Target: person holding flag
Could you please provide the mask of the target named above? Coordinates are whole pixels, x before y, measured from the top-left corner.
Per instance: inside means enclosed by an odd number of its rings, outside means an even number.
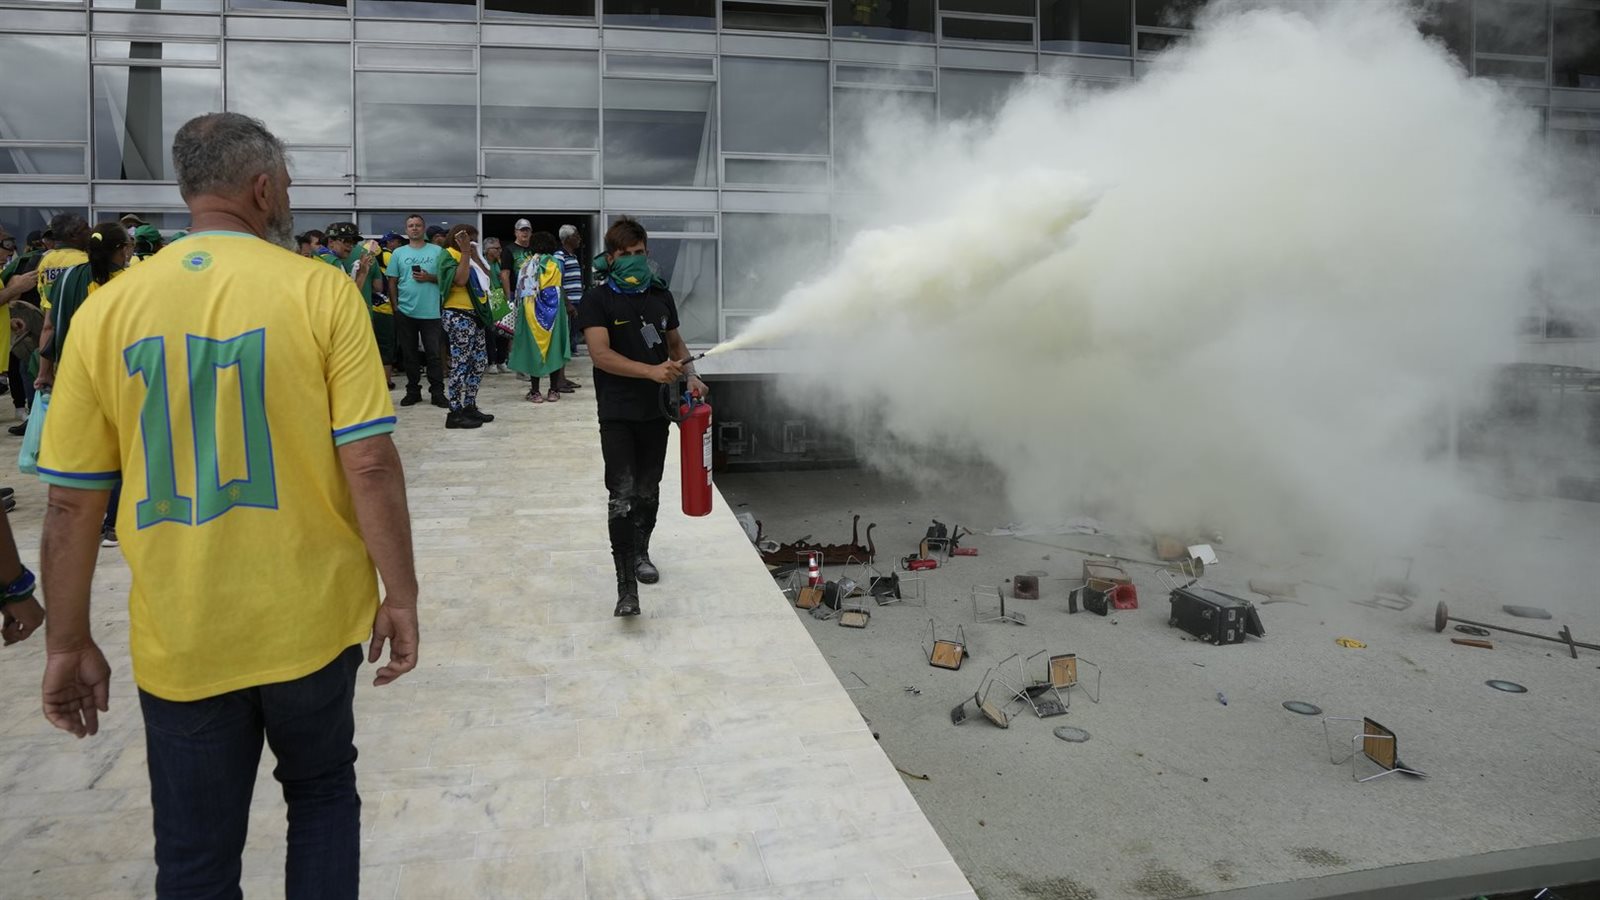
[[[571,357],[570,328],[566,306],[562,297],[562,268],[555,255],[559,246],[554,236],[548,232],[533,233],[530,243],[533,253],[522,266],[516,281],[516,327],[509,360],[511,369],[530,377],[530,389],[526,399],[532,403],[555,402],[560,399],[559,388],[564,379],[564,367]],[[541,395],[539,389],[540,377],[549,376],[550,386],[547,394]]]

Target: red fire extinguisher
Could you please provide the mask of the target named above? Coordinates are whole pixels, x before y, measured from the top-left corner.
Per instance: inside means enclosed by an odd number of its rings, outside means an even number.
[[[682,508],[685,515],[696,517],[707,516],[712,510],[712,407],[708,404],[689,395],[686,403],[680,406],[679,413]]]

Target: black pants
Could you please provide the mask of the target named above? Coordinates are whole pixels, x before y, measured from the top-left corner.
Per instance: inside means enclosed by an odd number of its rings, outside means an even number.
[[[27,378],[21,361],[15,354],[8,354],[9,358],[8,379],[14,407],[20,410],[28,407],[31,403],[33,391],[32,379]]]
[[[605,483],[608,491],[608,526],[613,554],[622,564],[631,566],[631,560],[638,554],[648,550],[650,535],[655,527],[659,505],[659,489],[664,467],[669,429],[668,420],[661,418],[647,421],[600,420],[600,431]]]
[[[495,365],[503,364],[508,361],[512,337],[495,328],[490,328],[488,334],[488,343],[489,365]]]
[[[397,312],[394,317],[397,338],[402,356],[407,379],[407,393],[420,392],[421,371],[424,357],[431,394],[437,397],[444,396],[445,383],[442,362],[445,340],[444,330],[440,319],[416,319]],[[421,353],[418,349],[419,337],[421,342]]]

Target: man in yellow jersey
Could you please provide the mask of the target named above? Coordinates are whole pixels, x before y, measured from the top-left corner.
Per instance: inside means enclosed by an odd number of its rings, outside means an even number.
[[[363,305],[347,275],[287,250],[292,232],[284,145],[257,121],[232,112],[194,118],[177,131],[171,153],[180,191],[194,217],[192,234],[94,293],[72,319],[72,351],[62,357],[42,441],[38,471],[51,488],[41,553],[47,616],[43,706],[50,723],[79,737],[95,734],[108,704],[109,666],[90,633],[90,593],[100,518],[111,486],[127,485],[117,524],[130,570],[129,644],[144,722],[153,811],[157,897],[237,896],[250,802],[264,740],[271,747],[288,809],[287,897],[357,897],[360,836],[352,701],[363,641],[370,635],[369,662],[390,651],[373,684],[383,686],[417,664],[417,591],[402,468],[390,436],[395,420]],[[374,564],[388,594],[381,606]]]
[[[55,234],[56,247],[44,255],[39,264],[37,286],[41,299],[41,309],[48,311],[51,307],[50,290],[55,281],[68,269],[88,261],[86,253],[90,227],[83,217],[75,213],[61,213],[52,218],[49,230]]]

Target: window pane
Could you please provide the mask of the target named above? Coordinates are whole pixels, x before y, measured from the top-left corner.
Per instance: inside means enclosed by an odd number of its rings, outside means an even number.
[[[1424,8],[1424,15],[1419,24],[1420,30],[1424,35],[1442,44],[1456,59],[1464,64],[1470,55],[1472,28],[1471,22],[1472,0],[1438,0]]]
[[[356,0],[356,14],[358,18],[381,19],[398,21],[457,20],[474,20],[477,16],[476,0]],[[417,39],[421,41],[427,38],[425,30],[419,26]]]
[[[1137,24],[1143,26],[1183,28],[1192,28],[1195,15],[1204,4],[1204,0],[1136,0]]]
[[[1140,31],[1136,38],[1137,49],[1141,55],[1153,55],[1159,53],[1179,44],[1184,39],[1173,34]]]
[[[356,220],[362,235],[380,237],[389,230],[404,237],[405,233],[405,220],[413,214],[421,215],[429,225],[438,225],[446,228],[462,222],[477,225],[479,215],[470,211],[446,211],[411,209],[390,211],[368,212],[361,213]]]
[[[628,74],[697,77],[712,77],[715,73],[714,58],[708,57],[607,53],[605,62],[606,73],[610,75],[623,75]]]
[[[729,158],[724,163],[726,184],[769,185],[793,185],[815,187],[826,187],[828,183],[828,165],[826,161],[816,160],[737,159]]]
[[[605,143],[603,162],[606,183],[687,186],[707,186],[716,184],[716,135],[712,101],[715,86],[708,82],[662,82],[626,79],[607,79],[605,89]]]
[[[356,47],[356,64],[358,68],[384,68],[411,72],[426,71],[449,71],[472,72],[476,70],[476,60],[471,48],[463,47],[449,48],[375,44],[361,44]]]
[[[312,229],[320,230],[325,232],[331,223],[352,221],[350,211],[310,210],[293,210],[293,225],[295,234],[299,234]]]
[[[1477,40],[1476,51],[1480,53],[1499,53],[1519,55],[1545,56],[1549,53],[1546,3],[1516,2],[1512,0],[1479,0],[1475,19]]]
[[[859,0],[833,0],[834,37],[841,38],[893,41],[929,42],[933,40],[933,0],[891,0],[887,2],[863,2]]]
[[[928,92],[889,91],[836,88],[834,94],[834,182],[842,187],[861,187],[861,176],[871,169],[885,165],[882,161],[862,156],[870,150],[864,140],[871,123],[896,122],[908,119],[925,124],[935,119],[935,95]]]
[[[828,105],[829,79],[827,63],[770,59],[724,58],[722,85],[723,150],[733,152],[824,154],[828,152]]]
[[[484,173],[487,177],[507,179],[597,182],[596,154],[574,153],[545,153],[533,151],[485,150],[484,155]]]
[[[504,18],[520,16],[577,17],[593,20],[595,13],[595,0],[485,0],[485,11],[487,16],[495,18]]]
[[[939,7],[941,12],[962,12],[1025,17],[1032,18],[1035,14],[1034,0],[941,0]]]
[[[348,145],[351,140],[350,53],[348,44],[285,43],[229,41],[226,62],[228,108],[260,119],[287,144],[319,144]],[[284,65],[292,59],[295,85],[315,86],[308,90],[285,90]]]
[[[608,25],[671,28],[706,30],[714,29],[716,12],[714,0],[607,0],[603,5],[603,24]]]
[[[347,0],[228,0],[228,9],[235,11],[250,11],[287,12],[339,15],[347,12]]]
[[[734,0],[726,0],[723,4],[723,29],[772,31],[826,35],[826,10],[821,7],[805,7]]]
[[[581,51],[502,49],[481,50],[483,123],[483,145],[487,147],[516,147],[558,149],[599,149],[599,90],[598,53]]]
[[[442,182],[474,181],[476,173],[476,76],[461,74],[361,73],[356,76],[357,103],[356,126],[357,175],[367,179]]]
[[[1525,61],[1488,59],[1479,57],[1476,62],[1476,74],[1480,76],[1521,83],[1545,84],[1546,76],[1546,64],[1541,61]]]
[[[944,121],[976,117],[989,117],[998,113],[1008,94],[1022,82],[1021,74],[955,70],[941,70],[939,100],[940,117]]]
[[[629,213],[628,215],[641,223],[651,236],[659,232],[695,234],[715,234],[715,218],[711,215],[678,215],[649,213],[635,214]],[[608,226],[615,223],[623,214],[614,213],[607,216]]]
[[[835,82],[839,84],[854,84],[870,86],[901,87],[919,87],[932,90],[935,86],[935,77],[932,69],[901,69],[879,66],[838,64],[835,69]]]
[[[1041,49],[1075,53],[1126,56],[1131,53],[1132,39],[1130,0],[1041,0]]]
[[[219,55],[219,48],[217,42],[147,41],[133,41],[96,39],[94,48],[95,56],[102,59],[155,60],[195,62],[217,62]]]
[[[716,240],[685,238],[652,238],[648,241],[649,257],[672,292],[679,312],[680,336],[688,343],[715,343],[717,339],[717,244]]]
[[[1557,7],[1555,11],[1553,82],[1556,87],[1600,88],[1600,11]]]
[[[0,148],[0,175],[74,175],[81,176],[86,174],[86,162],[85,149],[81,146],[67,148],[47,147],[12,147]]]
[[[95,66],[93,96],[95,175],[104,179],[145,180],[174,180],[169,151],[175,131],[191,118],[223,108],[220,69]]]
[[[287,164],[291,177],[295,180],[323,180],[348,178],[351,173],[349,151],[345,149],[307,149],[290,147],[287,156]]]
[[[804,280],[816,277],[819,261],[829,258],[831,243],[831,219],[826,215],[723,213],[723,241],[725,248],[725,309],[755,310],[772,308],[792,288]]]
[[[942,31],[944,39],[953,40],[1033,44],[1033,22],[1025,22],[946,16],[942,20]]]
[[[83,37],[18,35],[0,35],[0,83],[8,86],[2,102],[4,114],[0,116],[0,140],[88,140],[88,126],[84,111],[88,104],[87,43]],[[49,90],[25,90],[20,88],[38,77],[39,73],[49,73]]]
[[[221,9],[221,0],[93,0],[92,5],[95,9],[139,10],[158,10],[184,12],[213,12]]]
[[[88,210],[80,207],[50,207],[46,208],[24,207],[8,207],[0,206],[0,228],[14,239],[19,251],[23,250],[27,234],[33,231],[44,231],[52,217],[60,213],[76,213],[87,218]]]

